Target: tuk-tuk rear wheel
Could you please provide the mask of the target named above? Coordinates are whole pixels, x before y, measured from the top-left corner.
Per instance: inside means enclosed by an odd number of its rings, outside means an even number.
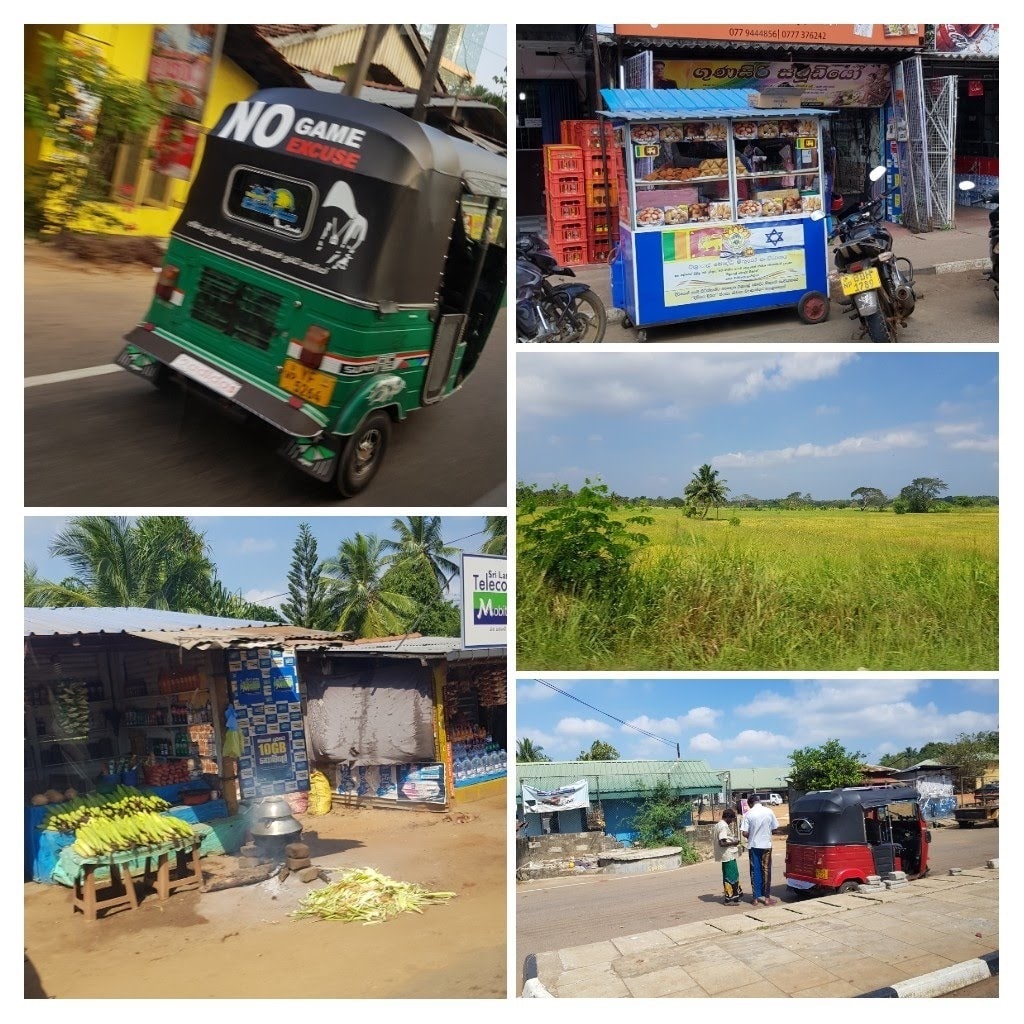
[[[364,489],[376,474],[384,458],[390,437],[391,421],[387,413],[377,410],[368,415],[346,442],[339,459],[336,480],[337,489],[343,497],[352,497]]]

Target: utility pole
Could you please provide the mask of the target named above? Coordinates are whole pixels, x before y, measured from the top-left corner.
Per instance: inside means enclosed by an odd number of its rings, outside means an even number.
[[[437,75],[449,29],[449,25],[436,25],[430,48],[422,74],[412,116],[413,120],[424,122],[426,118],[426,111],[433,88],[433,82]]]
[[[384,32],[386,26],[380,25],[365,25],[363,35],[355,66],[347,79],[345,89],[345,95],[355,97],[359,95],[368,73],[369,68]]]

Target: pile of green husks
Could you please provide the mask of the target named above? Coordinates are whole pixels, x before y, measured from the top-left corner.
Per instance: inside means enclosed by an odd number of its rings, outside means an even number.
[[[359,921],[365,924],[380,923],[403,912],[421,913],[426,905],[446,902],[457,894],[452,892],[427,892],[418,885],[396,881],[383,875],[371,868],[360,868],[343,871],[337,880],[304,896],[292,917],[316,917],[325,920]]]

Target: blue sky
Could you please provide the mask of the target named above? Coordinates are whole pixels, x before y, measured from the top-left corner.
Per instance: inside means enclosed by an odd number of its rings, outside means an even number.
[[[307,520],[317,541],[320,559],[336,554],[341,541],[359,532],[393,539],[392,516],[381,517],[191,516],[193,526],[204,534],[211,548],[211,556],[225,585],[250,600],[277,607],[287,596],[287,574],[300,523]],[[25,560],[36,565],[42,577],[59,580],[70,573],[70,567],[64,562],[50,558],[48,551],[52,538],[68,523],[66,518],[25,516]],[[483,517],[442,516],[442,533],[446,542],[468,553],[477,553],[485,539]],[[457,577],[449,591],[448,598],[462,604]]]
[[[623,759],[674,759],[676,742],[682,758],[706,760],[711,768],[786,766],[791,751],[836,737],[848,749],[861,751],[872,764],[884,755],[930,742],[952,740],[957,734],[998,729],[998,684],[996,680],[935,680],[878,678],[874,675],[834,680],[731,679],[602,679],[520,678],[516,688],[516,738],[528,737],[554,760],[573,760],[597,738],[612,744]],[[665,743],[645,736],[614,718],[672,742]],[[572,697],[560,695],[544,683],[551,684]]]
[[[846,497],[858,486],[878,487],[891,497],[915,477],[937,477],[948,483],[951,494],[998,494],[998,356],[990,353],[683,353],[648,351],[565,353],[525,351],[517,355],[517,479],[542,486],[558,482],[577,487],[587,477],[600,476],[614,491],[631,496],[679,496],[696,467],[709,461],[725,480],[732,496],[783,497],[796,490],[820,499]]]

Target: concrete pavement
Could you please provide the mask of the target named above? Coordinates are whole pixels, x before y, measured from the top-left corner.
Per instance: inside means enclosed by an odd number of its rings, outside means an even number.
[[[955,229],[916,234],[898,225],[886,225],[893,235],[893,247],[896,255],[910,259],[918,276],[945,275],[975,271],[978,278],[991,267],[988,252],[988,207],[957,207]],[[609,269],[604,263],[573,267],[576,278],[590,287],[605,303],[609,326],[621,324],[624,312],[612,306]],[[529,230],[544,234],[543,222],[535,218],[522,218],[518,225],[520,231]],[[979,279],[979,293],[993,309],[997,308],[995,299]],[[633,340],[629,334],[616,335],[605,340]],[[838,308],[833,305],[833,319],[838,318]]]
[[[978,980],[971,962],[998,952],[998,860],[989,866],[917,880],[904,887],[873,893],[854,893],[754,907],[747,897],[733,915],[538,954],[527,967],[523,995],[563,998],[697,997],[844,997],[881,994],[894,995],[941,994]]]

